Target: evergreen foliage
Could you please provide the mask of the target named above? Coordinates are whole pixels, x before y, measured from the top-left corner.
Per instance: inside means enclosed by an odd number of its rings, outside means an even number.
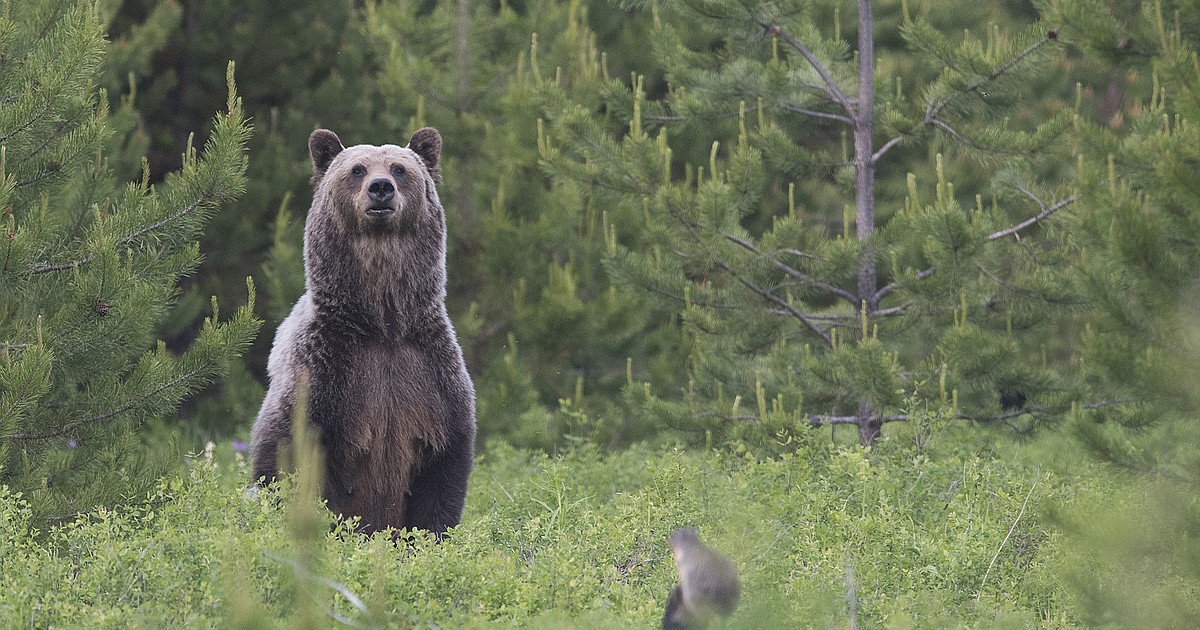
[[[1071,377],[1056,370],[1069,346],[1055,340],[1059,324],[1079,302],[1059,271],[1064,259],[1049,220],[1076,200],[1065,186],[1040,182],[1057,167],[1061,136],[1076,115],[1061,98],[1041,105],[1055,113],[1042,117],[1021,117],[1029,89],[1060,54],[1055,28],[1039,20],[1004,31],[991,22],[1001,10],[981,15],[978,29],[952,38],[936,25],[936,3],[859,4],[858,20],[843,27],[840,13],[831,17],[806,3],[712,2],[653,5],[654,59],[665,68],[667,85],[656,98],[643,77],[609,79],[601,88],[602,112],[564,91],[561,80],[544,79],[540,86],[550,130],[540,142],[541,156],[560,183],[610,214],[639,217],[637,238],[615,240],[606,265],[618,282],[681,314],[692,351],[685,382],[676,393],[629,382],[628,396],[661,422],[689,432],[699,440],[728,437],[762,445],[787,441],[805,425],[855,425],[862,444],[875,440],[884,422],[908,419],[899,409],[903,392],[916,392],[964,419],[1027,430],[1067,412],[1079,395]],[[974,178],[988,171],[966,196],[955,187],[955,177]],[[900,37],[877,34],[871,18],[896,29]],[[698,138],[708,150],[697,155]]]
[[[244,189],[246,127],[233,85],[231,65],[227,79],[229,98],[202,153],[188,146],[181,170],[168,174],[161,185],[151,187],[145,166],[138,181],[125,184],[112,171],[105,148],[113,134],[106,97],[94,89],[106,46],[99,15],[92,3],[63,0],[5,4],[0,20],[0,95],[0,208],[4,208],[0,282],[0,481],[25,497],[37,519],[60,520],[90,508],[134,499],[155,484],[161,472],[178,468],[178,453],[168,444],[152,443],[138,430],[145,425],[170,418],[185,397],[212,381],[245,349],[259,325],[247,308],[221,323],[215,308],[192,343],[178,356],[154,339],[156,327],[166,318],[180,278],[195,269],[200,257],[195,243],[209,215]],[[135,120],[126,100],[118,117]]]
[[[548,448],[561,445],[564,431],[613,446],[648,437],[650,427],[633,422],[594,423],[590,418],[621,418],[620,414],[606,414],[624,384],[628,356],[670,356],[679,338],[632,296],[613,289],[601,265],[613,219],[582,201],[576,191],[554,186],[538,165],[536,84],[557,72],[571,77],[567,91],[585,96],[595,91],[603,79],[595,35],[588,27],[591,8],[579,0],[543,0],[521,3],[457,2],[384,4],[366,17],[374,46],[391,51],[378,75],[380,98],[389,104],[391,117],[380,119],[387,136],[402,137],[424,124],[437,127],[447,139],[442,162],[445,184],[440,192],[449,217],[449,306],[477,386],[480,433],[484,437],[503,437],[515,444]]]
[[[1176,11],[1173,21],[1162,4],[1148,3],[1140,17],[1127,23],[1090,2],[1053,5],[1067,22],[1086,12],[1091,18],[1064,32],[1085,47],[1104,33],[1138,37],[1140,53],[1125,60],[1117,70],[1128,84],[1148,74],[1152,89],[1127,95],[1119,122],[1110,118],[1098,124],[1080,125],[1077,168],[1082,211],[1072,216],[1071,233],[1083,255],[1072,270],[1080,292],[1092,302],[1082,347],[1082,361],[1093,395],[1104,403],[1082,411],[1088,420],[1074,425],[1097,454],[1104,459],[1142,470],[1166,466],[1161,472],[1200,481],[1200,460],[1165,455],[1160,448],[1140,448],[1141,440],[1125,441],[1145,429],[1165,429],[1183,418],[1194,423],[1194,382],[1179,372],[1195,354],[1193,314],[1197,306],[1189,295],[1200,273],[1200,255],[1194,245],[1200,237],[1196,210],[1200,196],[1193,170],[1200,152],[1200,112],[1196,44],[1186,34],[1200,23],[1200,10]]]
[[[1145,2],[1118,12],[1104,3],[1082,0],[1073,2],[1044,2],[1046,10],[1065,25],[1063,36],[1097,66],[1090,92],[1111,98],[1098,100],[1092,123],[1079,125],[1077,172],[1080,206],[1068,229],[1081,254],[1070,272],[1081,294],[1093,305],[1084,321],[1080,366],[1094,404],[1078,407],[1070,426],[1092,454],[1125,472],[1120,492],[1065,521],[1074,536],[1078,561],[1072,568],[1072,583],[1084,599],[1088,624],[1189,628],[1200,613],[1200,550],[1194,534],[1200,527],[1200,414],[1200,394],[1194,375],[1200,344],[1195,289],[1200,273],[1200,184],[1196,177],[1200,156],[1200,60],[1200,7],[1188,2]],[[1105,570],[1120,565],[1124,575],[1118,582],[1099,578]]]

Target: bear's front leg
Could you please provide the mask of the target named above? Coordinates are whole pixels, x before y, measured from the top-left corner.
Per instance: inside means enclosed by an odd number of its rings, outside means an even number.
[[[284,392],[280,388],[269,391],[251,432],[251,440],[250,451],[252,463],[252,482],[261,485],[270,484],[276,477],[279,472],[279,450],[290,446],[292,439],[292,404],[289,399],[289,392]]]
[[[465,502],[468,479],[474,462],[474,436],[459,434],[451,435],[447,448],[439,452],[429,453],[414,476],[405,510],[405,526],[410,529],[424,529],[432,532],[439,542],[448,528],[456,526],[460,521]]]

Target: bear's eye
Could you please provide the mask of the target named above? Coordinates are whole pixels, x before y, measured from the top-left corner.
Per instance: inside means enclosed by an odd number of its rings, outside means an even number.
[[[351,170],[352,175],[356,177],[363,177],[368,173],[365,167],[361,165],[355,165]]]
[[[405,167],[402,165],[396,164],[392,166],[392,173],[394,177],[400,177],[404,175],[406,171]]]

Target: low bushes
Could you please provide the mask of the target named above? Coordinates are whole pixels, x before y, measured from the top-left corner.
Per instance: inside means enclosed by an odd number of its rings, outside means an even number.
[[[844,627],[852,615],[864,626],[921,627],[1073,626],[1078,620],[1051,569],[1062,546],[1043,515],[1047,508],[1070,500],[1068,485],[1045,475],[968,454],[947,454],[934,461],[903,445],[884,443],[868,450],[813,443],[787,456],[762,461],[732,452],[686,452],[663,447],[639,447],[608,455],[586,445],[554,457],[491,444],[475,470],[463,524],[440,546],[418,534],[396,545],[385,536],[365,537],[351,532],[304,494],[305,483],[291,479],[252,499],[244,493],[245,462],[227,446],[193,460],[188,476],[167,482],[138,509],[92,513],[47,532],[31,531],[28,508],[7,490],[0,494],[0,617],[20,627],[234,626],[239,627],[493,627],[651,627],[658,624],[675,571],[664,540],[673,528],[695,524],[706,541],[729,554],[741,569],[745,595],[730,627]]]

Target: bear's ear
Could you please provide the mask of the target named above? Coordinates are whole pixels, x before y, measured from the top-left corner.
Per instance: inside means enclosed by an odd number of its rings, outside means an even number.
[[[442,142],[440,134],[436,129],[429,127],[418,129],[412,136],[409,143],[409,148],[419,155],[425,163],[435,183],[440,184],[441,182],[439,163],[440,153]]]
[[[309,137],[309,149],[313,164],[313,183],[317,182],[322,178],[331,162],[344,148],[338,136],[332,131],[325,129],[316,129]]]

